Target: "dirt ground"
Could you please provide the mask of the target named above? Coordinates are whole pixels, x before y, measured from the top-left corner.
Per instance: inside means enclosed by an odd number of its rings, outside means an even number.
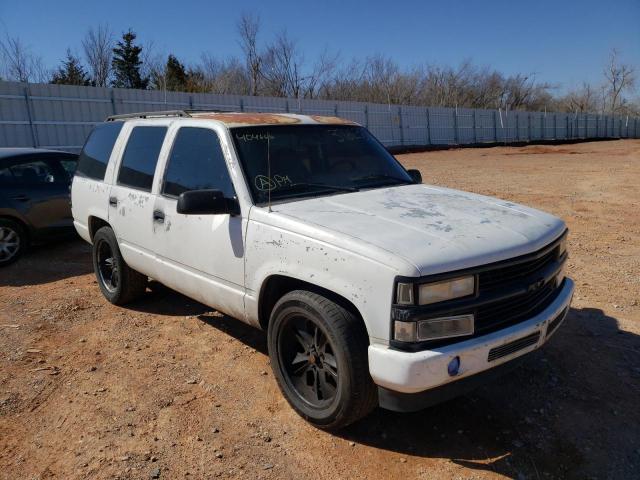
[[[0,272],[0,479],[60,478],[238,478],[301,479],[382,478],[467,479],[638,478],[640,470],[640,140],[623,140],[566,145],[465,149],[400,155],[405,166],[421,169],[425,182],[496,196],[547,210],[565,219],[571,231],[569,273],[576,281],[577,291],[568,319],[551,341],[512,374],[465,397],[412,415],[381,411],[335,435],[316,430],[298,417],[281,397],[269,367],[264,334],[156,284],[141,300],[124,309],[112,306],[102,298],[92,272],[89,246],[79,240],[35,249],[23,259]]]

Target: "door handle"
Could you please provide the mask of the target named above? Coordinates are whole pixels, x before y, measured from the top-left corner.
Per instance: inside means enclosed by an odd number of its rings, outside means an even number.
[[[117,198],[112,196],[113,197],[109,197],[109,205],[115,207],[117,206],[118,202]]]
[[[153,220],[159,222],[159,223],[163,223],[165,218],[165,216],[164,212],[157,210],[156,209],[153,213]]]

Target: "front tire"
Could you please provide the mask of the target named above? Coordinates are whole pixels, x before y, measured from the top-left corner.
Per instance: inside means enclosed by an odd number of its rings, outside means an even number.
[[[116,305],[123,305],[130,302],[143,294],[146,289],[148,278],[128,266],[121,255],[114,232],[110,227],[105,226],[99,229],[94,236],[92,252],[94,269],[99,287],[107,300]]]
[[[25,230],[22,225],[12,220],[6,219],[0,219],[0,267],[6,266],[17,260],[27,248],[28,238]]]
[[[284,295],[277,303],[272,312],[268,329],[268,346],[271,365],[280,388],[286,399],[298,414],[317,427],[328,430],[335,430],[346,426],[362,418],[372,411],[377,404],[377,390],[369,374],[367,357],[368,339],[362,320],[337,303],[321,295],[309,291],[297,290]]]

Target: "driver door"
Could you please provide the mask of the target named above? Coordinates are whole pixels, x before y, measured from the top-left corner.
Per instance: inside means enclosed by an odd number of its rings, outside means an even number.
[[[214,129],[182,125],[174,131],[173,143],[165,165],[159,193],[156,197],[154,208],[154,233],[160,280],[168,286],[206,304],[238,318],[244,318],[244,235],[247,220],[242,215],[232,216],[228,214],[210,215],[179,215],[176,210],[178,196],[185,191],[205,189],[220,189],[228,199],[236,196],[218,135]]]

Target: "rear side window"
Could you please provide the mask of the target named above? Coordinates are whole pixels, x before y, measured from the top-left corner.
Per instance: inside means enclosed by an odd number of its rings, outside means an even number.
[[[122,160],[118,176],[118,184],[142,190],[151,191],[154,174],[158,158],[167,129],[166,127],[145,127],[134,127],[130,135]]]
[[[219,139],[216,133],[209,129],[193,127],[183,127],[178,132],[170,155],[162,189],[163,194],[176,197],[188,190],[213,189],[221,190],[225,196],[231,198],[235,194],[221,147]]]
[[[77,175],[99,180],[103,180],[108,162],[116,140],[123,126],[123,122],[110,122],[97,125],[89,136],[79,157],[76,173]]]

